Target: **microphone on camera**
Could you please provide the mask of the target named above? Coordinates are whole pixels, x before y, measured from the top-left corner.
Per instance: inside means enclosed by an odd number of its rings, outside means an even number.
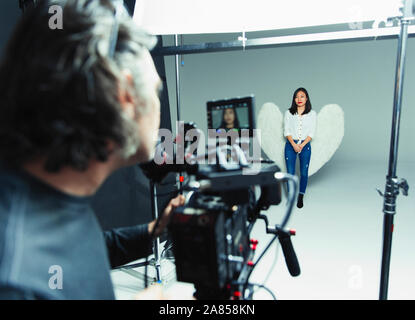
[[[296,234],[294,230],[285,231],[280,229],[277,232],[279,241],[281,245],[285,259],[287,267],[291,276],[295,277],[301,274],[299,263],[295,252],[291,241],[291,236]]]

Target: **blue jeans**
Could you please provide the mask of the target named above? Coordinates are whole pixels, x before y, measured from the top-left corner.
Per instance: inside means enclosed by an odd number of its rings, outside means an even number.
[[[307,143],[299,154],[295,152],[291,144],[287,140],[285,147],[285,162],[286,160],[287,173],[294,175],[295,174],[297,154],[300,160],[300,189],[299,193],[304,195],[307,186],[308,180],[308,171],[311,155],[311,147],[310,143]],[[299,140],[294,140],[295,144]]]

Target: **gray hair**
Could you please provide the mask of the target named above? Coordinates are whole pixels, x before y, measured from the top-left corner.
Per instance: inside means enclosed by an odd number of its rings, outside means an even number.
[[[118,97],[120,87],[126,90],[139,101],[145,101],[150,91],[146,82],[145,56],[155,46],[156,38],[147,34],[135,24],[123,6],[116,11],[113,2],[109,0],[40,0],[36,7],[26,11],[18,24],[8,45],[0,67],[0,145],[4,146],[0,151],[0,160],[11,161],[19,165],[37,156],[46,157],[45,169],[49,171],[57,171],[63,166],[68,165],[80,170],[85,170],[91,157],[105,162],[108,158],[107,141],[111,140],[120,145],[122,157],[127,158],[136,152],[140,142],[137,136],[137,123],[122,112]],[[63,14],[63,30],[51,30],[48,26],[49,13],[48,8],[53,5],[61,6]],[[114,56],[108,57],[112,30],[118,25],[118,33]],[[147,112],[143,103],[137,103],[137,113],[141,114]],[[126,81],[125,70],[132,75],[132,83]]]

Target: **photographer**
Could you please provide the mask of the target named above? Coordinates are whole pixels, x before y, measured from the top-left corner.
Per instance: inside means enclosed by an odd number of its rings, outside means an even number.
[[[150,254],[152,237],[160,235],[175,207],[183,205],[184,199],[180,196],[170,201],[156,230],[154,221],[147,225],[124,228],[102,233],[90,205],[91,197],[109,176],[119,168],[151,160],[160,120],[160,103],[158,97],[160,81],[149,53],[156,41],[138,29],[125,10],[117,13],[110,0],[68,0],[64,1],[38,1],[36,7],[27,11],[17,25],[5,51],[0,68],[0,299],[115,299],[109,269]],[[50,16],[49,9],[51,5],[61,6],[63,14],[63,29],[51,29],[48,23]],[[117,30],[115,52],[110,55],[112,30]]]

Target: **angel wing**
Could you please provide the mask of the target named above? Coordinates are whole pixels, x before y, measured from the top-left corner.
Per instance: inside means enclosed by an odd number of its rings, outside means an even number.
[[[315,135],[311,142],[312,149],[309,170],[309,176],[310,176],[317,172],[323,165],[329,161],[339,147],[344,135],[344,113],[341,107],[336,104],[330,104],[325,106],[318,112],[316,131]]]
[[[273,103],[268,102],[263,105],[260,110],[258,116],[258,129],[260,129],[261,141],[261,146],[266,155],[278,165],[282,171],[286,171],[286,166],[284,157],[284,153],[285,139],[283,133],[283,115],[280,110],[278,106]]]
[[[344,113],[341,107],[336,104],[325,105],[318,113],[317,120],[316,133],[311,142],[312,150],[309,171],[309,176],[313,175],[326,163],[330,160],[340,145],[344,134]],[[286,171],[284,155],[284,147],[286,141],[283,134],[283,115],[277,106],[273,103],[264,103],[259,112],[258,119],[258,125],[261,135],[261,146],[266,155],[272,160],[284,171]]]

